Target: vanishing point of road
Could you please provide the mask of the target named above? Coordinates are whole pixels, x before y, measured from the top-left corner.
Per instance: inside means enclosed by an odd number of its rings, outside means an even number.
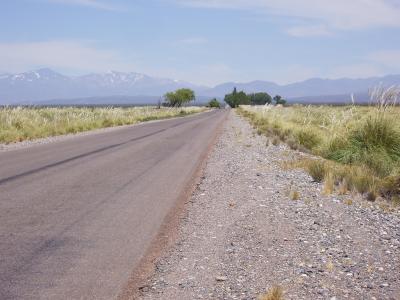
[[[181,118],[140,124],[87,135],[79,136],[64,140],[0,153],[0,299],[114,299],[119,295],[162,227],[163,222],[195,175],[227,113],[224,109]]]

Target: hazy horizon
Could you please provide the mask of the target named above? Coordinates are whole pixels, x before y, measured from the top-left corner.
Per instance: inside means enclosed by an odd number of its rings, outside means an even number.
[[[304,78],[306,79],[285,83],[280,83],[273,80],[265,79],[261,78],[257,78],[246,81],[228,81],[216,83],[215,85],[205,85],[179,78],[165,77],[158,77],[157,75],[140,73],[133,70],[131,71],[127,71],[109,70],[101,72],[84,72],[77,74],[71,74],[62,72],[55,69],[43,66],[39,68],[18,72],[13,73],[9,72],[1,72],[0,75],[16,75],[20,74],[40,71],[42,69],[47,69],[62,75],[72,78],[77,78],[97,74],[106,75],[112,73],[133,74],[137,73],[138,74],[145,75],[149,76],[153,78],[164,79],[169,79],[176,80],[210,88],[229,83],[238,84],[247,84],[259,81],[273,83],[282,86],[293,84],[315,79],[326,80],[361,80],[375,78],[383,78],[389,76],[399,76],[400,74],[394,74],[396,73],[380,75],[361,77],[346,77],[332,78],[316,77]]]

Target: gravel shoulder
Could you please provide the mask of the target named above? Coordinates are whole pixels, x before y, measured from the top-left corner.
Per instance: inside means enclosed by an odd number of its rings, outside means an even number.
[[[254,135],[253,130],[247,122],[239,117],[232,110],[213,151],[209,156],[201,182],[187,204],[187,211],[182,218],[178,239],[173,247],[157,261],[155,273],[141,288],[141,299],[256,299],[274,285],[281,285],[287,299],[400,299],[400,214],[396,212],[386,212],[375,204],[356,199],[355,195],[323,195],[323,185],[314,182],[303,170],[284,169],[281,164],[302,154],[282,146],[266,146],[267,141],[265,137]],[[292,200],[289,195],[291,191],[299,194],[299,200]]]

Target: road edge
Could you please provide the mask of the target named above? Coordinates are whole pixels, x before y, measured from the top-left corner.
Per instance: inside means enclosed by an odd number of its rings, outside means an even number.
[[[154,274],[156,261],[173,246],[179,235],[179,227],[182,217],[186,213],[187,204],[192,194],[201,180],[207,163],[207,158],[214,148],[217,140],[221,133],[227,118],[231,111],[228,111],[217,126],[215,132],[207,146],[196,164],[193,174],[185,184],[185,187],[178,197],[175,204],[170,210],[164,220],[157,235],[153,240],[147,250],[145,255],[141,259],[138,265],[132,272],[128,280],[117,297],[117,300],[130,300],[139,299],[140,295],[140,289],[146,281],[149,278]]]

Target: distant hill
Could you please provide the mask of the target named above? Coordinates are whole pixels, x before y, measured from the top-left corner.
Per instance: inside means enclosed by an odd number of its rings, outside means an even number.
[[[157,99],[162,95],[169,91],[185,87],[201,91],[202,87],[187,82],[176,80],[161,78],[156,78],[137,73],[125,73],[112,71],[101,74],[91,74],[75,77],[70,77],[62,75],[49,69],[39,69],[39,70],[27,72],[19,74],[6,74],[0,75],[0,104],[37,103],[61,98],[64,103],[68,99],[98,97],[102,98],[109,97],[112,102],[115,95],[126,96],[149,96]]]
[[[289,99],[301,99],[310,97],[323,99],[338,96],[338,101],[349,100],[351,94],[357,94],[364,99],[367,94],[368,96],[368,90],[380,84],[387,86],[395,85],[400,85],[400,75],[389,75],[384,77],[377,77],[362,79],[325,79],[315,78],[300,82],[284,85],[279,85],[272,82],[264,81],[256,81],[245,83],[225,83],[217,86],[206,91],[206,95],[215,95],[221,97],[227,93],[231,92],[235,86],[239,90],[243,90],[247,93],[260,92],[265,91],[272,95],[272,96],[278,94]]]
[[[267,92],[272,95],[278,94],[288,99],[292,102],[322,103],[329,102],[349,102],[352,92],[356,95],[356,101],[366,102],[369,89],[382,83],[386,86],[400,84],[400,75],[390,75],[382,77],[376,77],[361,79],[327,79],[315,78],[291,84],[281,85],[267,81],[255,81],[244,83],[227,82],[213,87],[202,86],[179,80],[152,77],[147,75],[133,72],[127,73],[111,71],[106,73],[85,75],[76,77],[66,76],[49,69],[39,69],[39,70],[16,74],[0,74],[0,105],[15,104],[102,104],[156,104],[161,96],[167,92],[180,88],[192,88],[202,103],[213,97],[221,99],[235,87],[248,93],[257,92]]]

